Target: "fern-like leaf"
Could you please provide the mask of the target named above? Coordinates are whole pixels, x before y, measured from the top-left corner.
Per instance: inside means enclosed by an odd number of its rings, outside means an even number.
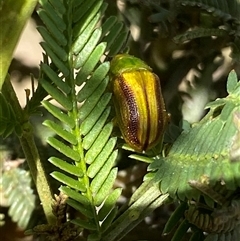
[[[26,228],[28,224],[35,206],[35,200],[36,198],[31,188],[31,184],[32,180],[28,172],[21,169],[15,168],[4,172],[1,178],[2,187],[4,191],[5,198],[7,199],[8,204],[10,207],[8,213],[14,222],[17,222],[19,227]]]
[[[114,27],[109,25],[109,21],[101,27],[96,26],[106,7],[102,0],[78,1],[69,0],[69,1],[46,0],[41,1],[42,7],[38,12],[46,27],[40,27],[39,30],[45,42],[41,43],[50,61],[42,62],[41,69],[44,74],[40,79],[40,83],[47,92],[61,107],[60,108],[45,100],[42,105],[60,122],[54,122],[48,119],[43,123],[57,135],[48,139],[49,144],[65,156],[67,160],[56,157],[50,157],[49,161],[59,169],[50,174],[62,184],[60,190],[68,196],[67,203],[80,213],[84,218],[70,220],[75,224],[90,231],[88,241],[94,238],[101,239],[101,233],[110,225],[114,218],[118,209],[114,207],[122,189],[112,190],[118,169],[113,167],[118,154],[114,149],[116,142],[116,138],[111,136],[113,125],[109,118],[111,94],[106,91],[109,82],[108,73],[110,66],[109,62],[102,61],[104,55],[116,53],[126,40],[127,32],[123,27],[123,23],[117,23]],[[101,223],[104,219],[104,228],[101,230]],[[80,90],[75,87],[80,85]]]
[[[195,180],[199,181],[208,176],[210,186],[214,186],[218,181],[223,180],[225,183],[227,189],[234,190],[240,185],[240,178],[239,174],[240,162],[230,162],[230,150],[233,138],[238,131],[233,123],[233,118],[234,114],[240,111],[239,101],[240,85],[236,80],[236,75],[233,71],[229,76],[228,83],[229,89],[228,87],[229,94],[226,98],[217,100],[207,106],[210,110],[208,114],[199,123],[194,125],[189,131],[185,131],[181,134],[172,147],[167,157],[160,158],[150,165],[150,170],[157,170],[156,177],[161,183],[160,187],[163,193],[167,192],[174,198],[178,197],[180,200],[191,199],[198,201],[200,196],[201,192],[189,186],[189,180]]]
[[[197,7],[202,9],[214,15],[225,20],[226,21],[230,20],[237,19],[239,20],[240,12],[239,4],[238,0],[229,1],[219,0],[201,0],[189,1],[185,1],[179,0],[179,3],[183,5],[184,6],[188,6]]]
[[[183,34],[177,35],[174,39],[175,42],[180,43],[182,42],[191,40],[196,38],[209,37],[215,36],[216,37],[220,37],[227,36],[228,32],[226,30],[215,28],[217,29],[196,28],[198,29],[194,30],[190,30],[186,32]]]

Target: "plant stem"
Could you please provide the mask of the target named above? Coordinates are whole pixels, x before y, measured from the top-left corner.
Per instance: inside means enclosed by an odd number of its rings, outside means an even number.
[[[0,62],[1,66],[0,73],[0,91],[4,80],[7,74],[10,63],[11,63],[13,52],[21,34],[24,27],[27,21],[31,15],[38,1],[36,0],[9,0],[5,1],[0,1],[0,50],[1,48],[0,55]]]
[[[37,191],[47,220],[49,224],[53,224],[56,219],[52,212],[51,201],[52,203],[52,194],[43,165],[42,165],[34,139],[33,131],[33,127],[29,121],[29,117],[21,107],[19,103],[18,99],[14,90],[8,76],[5,81],[2,89],[4,94],[8,97],[7,99],[13,110],[18,121],[21,125],[21,135],[18,136],[24,153],[31,173],[33,179],[36,186]]]
[[[145,217],[153,212],[153,210],[162,205],[168,197],[168,194],[162,194],[159,189],[159,185],[151,181],[146,186],[143,182],[142,186],[144,186],[144,190],[140,186],[136,192],[140,198],[133,202],[129,208],[116,220],[106,232],[103,237],[103,241],[116,241],[121,239],[130,231],[142,221]]]

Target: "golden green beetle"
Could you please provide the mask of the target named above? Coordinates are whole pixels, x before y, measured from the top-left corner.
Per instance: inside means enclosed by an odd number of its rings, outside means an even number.
[[[141,152],[150,149],[156,145],[162,137],[168,120],[168,115],[166,111],[161,91],[160,82],[158,76],[153,73],[151,68],[138,58],[127,54],[119,54],[114,57],[111,62],[110,73],[113,95],[113,100],[116,112],[117,121],[123,137],[127,144],[137,151]]]

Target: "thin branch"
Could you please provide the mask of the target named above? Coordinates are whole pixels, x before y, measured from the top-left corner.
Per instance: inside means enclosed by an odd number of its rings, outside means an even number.
[[[54,223],[56,219],[52,212],[51,204],[52,198],[52,194],[43,165],[42,165],[34,139],[33,128],[31,124],[28,119],[29,117],[20,106],[18,99],[10,81],[8,76],[5,81],[3,87],[3,93],[7,93],[9,102],[18,120],[22,125],[20,126],[22,127],[21,136],[19,136],[19,139],[27,161],[32,177],[35,183],[38,194],[41,201],[45,215],[49,224]]]
[[[103,237],[103,241],[116,241],[121,239],[144,219],[148,215],[152,213],[156,208],[164,204],[164,203],[169,196],[168,194],[162,194],[159,189],[159,187],[156,183],[150,182],[148,185],[148,189],[145,193],[141,187],[135,192],[141,197],[134,202],[111,226],[107,231]],[[145,186],[145,183],[142,184]]]

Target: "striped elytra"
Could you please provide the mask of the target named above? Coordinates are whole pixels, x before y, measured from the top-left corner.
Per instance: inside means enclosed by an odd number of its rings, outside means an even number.
[[[111,63],[110,73],[113,92],[113,100],[115,108],[117,121],[123,137],[127,144],[135,150],[141,152],[150,149],[156,145],[163,135],[168,119],[168,114],[167,114],[162,96],[159,78],[152,72],[151,68],[138,58],[127,54],[121,54],[114,57]]]

